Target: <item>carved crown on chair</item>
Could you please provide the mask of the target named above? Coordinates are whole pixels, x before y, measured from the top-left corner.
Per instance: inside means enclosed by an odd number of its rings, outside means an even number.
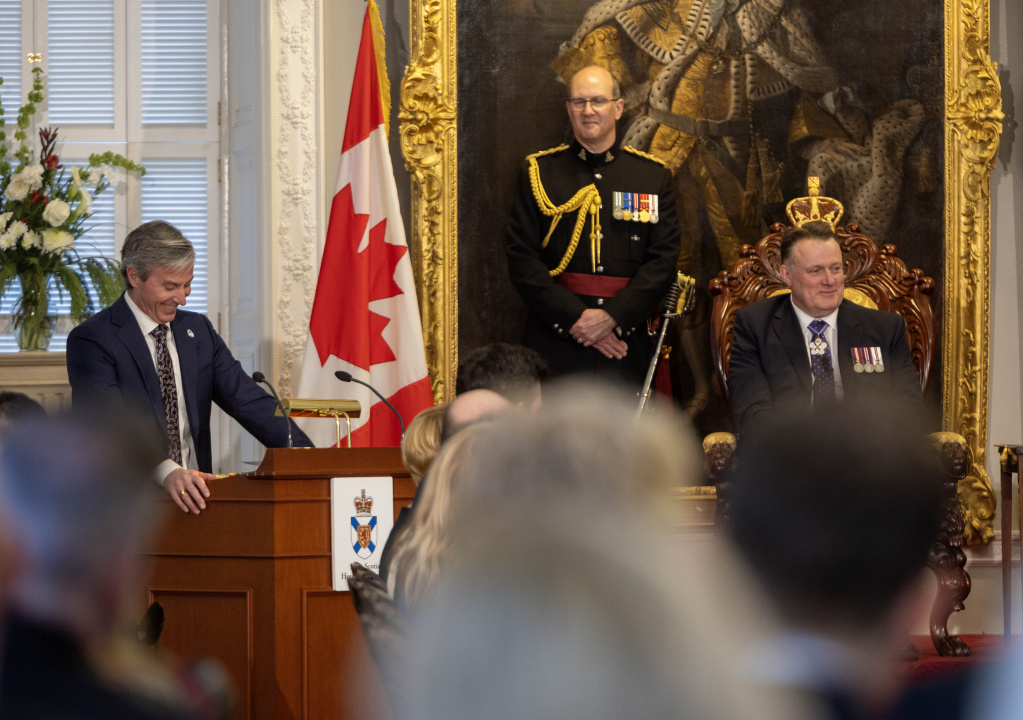
[[[808,196],[797,198],[789,202],[786,207],[787,214],[794,226],[801,227],[807,223],[818,221],[825,222],[834,230],[844,211],[843,205],[836,199],[819,195],[820,181],[818,177],[807,177]]]

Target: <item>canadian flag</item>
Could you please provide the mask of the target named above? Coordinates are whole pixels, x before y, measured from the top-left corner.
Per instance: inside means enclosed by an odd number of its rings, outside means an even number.
[[[426,364],[419,310],[388,147],[382,94],[383,58],[382,34],[375,4],[369,0],[364,22],[339,166],[298,387],[298,397],[359,400],[363,416],[352,421],[352,446],[397,446],[400,442],[400,426],[392,411],[361,384],[339,382],[334,373],[340,369],[373,386],[392,403],[407,421],[433,403]],[[332,420],[307,418],[298,421],[318,448],[336,444],[336,425]],[[374,41],[374,23],[379,31],[379,54]]]

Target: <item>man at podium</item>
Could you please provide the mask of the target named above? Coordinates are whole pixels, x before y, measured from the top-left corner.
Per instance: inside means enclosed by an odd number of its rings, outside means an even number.
[[[127,290],[116,302],[75,328],[68,337],[66,356],[73,403],[77,406],[94,402],[131,404],[140,407],[168,439],[168,458],[157,468],[157,477],[182,511],[199,514],[210,494],[207,482],[213,480],[210,419],[214,402],[267,447],[288,447],[289,419],[275,416],[276,403],[243,369],[204,315],[178,309],[190,294],[195,256],[193,245],[174,226],[160,220],[142,224],[127,236],[122,250],[121,271]],[[293,446],[312,446],[310,439],[297,427],[290,428]]]

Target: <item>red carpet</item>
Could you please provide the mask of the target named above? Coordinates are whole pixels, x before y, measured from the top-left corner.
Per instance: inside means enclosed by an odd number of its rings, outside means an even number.
[[[962,639],[971,648],[971,655],[964,658],[939,657],[929,636],[912,636],[911,639],[920,652],[920,660],[903,663],[903,669],[909,682],[933,678],[943,674],[960,671],[978,664],[986,664],[996,661],[1004,655],[1006,649],[1003,634],[991,635],[961,635]],[[1021,636],[1015,635],[1012,639],[1013,648],[1021,647]]]

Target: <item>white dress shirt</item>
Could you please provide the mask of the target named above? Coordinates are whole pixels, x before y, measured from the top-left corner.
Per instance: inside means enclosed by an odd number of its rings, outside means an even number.
[[[816,318],[803,311],[792,302],[792,306],[797,316],[805,340],[804,347],[806,351],[808,362],[812,364],[812,356],[810,352],[810,343],[814,335],[809,329],[809,324],[818,318],[828,324],[824,331],[824,338],[831,352],[831,358],[835,387],[835,397],[841,401],[843,394],[843,388],[839,365],[837,334],[837,322],[838,308],[827,316]]]
[[[184,396],[179,361],[173,332],[169,331],[166,335],[168,353],[172,361],[177,396],[179,427],[181,442],[182,463],[180,465],[169,458],[159,465],[156,472],[157,479],[162,484],[170,473],[178,468],[198,469],[194,444],[192,438]],[[156,352],[156,339],[150,334],[159,324],[139,309],[126,291],[125,299],[139,325],[150,351],[154,369],[157,367]]]

